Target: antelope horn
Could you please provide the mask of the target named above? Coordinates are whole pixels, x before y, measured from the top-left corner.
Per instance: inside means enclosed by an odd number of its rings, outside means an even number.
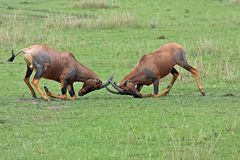
[[[118,87],[114,82],[111,81],[113,80],[109,80],[109,81],[114,88],[121,94],[125,93],[124,92],[124,90],[120,88],[119,89],[119,85]]]
[[[103,88],[107,87],[110,83],[110,82],[113,78],[114,75],[110,76],[107,82],[102,84],[101,87],[102,88]]]

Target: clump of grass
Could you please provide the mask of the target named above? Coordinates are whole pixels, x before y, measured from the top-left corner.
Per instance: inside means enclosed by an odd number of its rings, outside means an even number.
[[[193,46],[188,47],[187,53],[188,51],[187,58],[188,60],[191,65],[199,70],[201,77],[205,78],[209,76],[209,73],[212,77],[212,71],[214,66],[218,64],[215,63],[211,65],[206,63],[206,59],[213,59],[216,55],[219,49],[219,48],[215,41],[212,40],[204,37],[202,38],[201,38],[194,43],[193,42]],[[183,72],[185,73],[183,77],[180,78],[184,81],[186,81],[191,76],[190,74]],[[181,70],[183,70],[182,68]],[[215,73],[217,73],[216,71]]]
[[[73,6],[79,8],[77,7],[83,8],[87,8],[100,9],[104,8],[102,9],[111,8],[115,8],[119,7],[119,5],[112,3],[114,2],[110,3],[108,1],[104,0],[77,0],[79,1],[74,1],[73,4]]]
[[[212,40],[204,38],[201,39],[197,42],[195,46],[195,50],[197,51],[197,54],[211,54],[215,53],[217,49],[216,45]]]
[[[86,29],[97,28],[110,28],[133,27],[137,25],[137,22],[135,18],[129,14],[127,13],[119,14],[118,12],[117,14],[113,13],[114,14],[109,15],[89,16],[85,17],[74,15],[70,15],[56,16],[48,15],[46,19],[45,20],[45,25],[47,28],[52,27],[65,28],[63,27],[72,28],[82,28]]]
[[[147,27],[151,29],[155,29],[155,28],[159,27],[159,21],[157,19],[153,19],[151,20],[147,23]]]
[[[64,27],[71,28],[85,28],[85,24],[86,25],[88,20],[87,19],[89,18],[82,18],[81,16],[81,18],[75,15],[64,15],[60,16],[48,15],[45,20],[45,26],[48,28],[54,27],[61,28],[66,28]]]
[[[116,28],[121,27],[125,28],[137,26],[137,22],[135,18],[136,17],[134,17],[128,13],[124,13],[122,14],[113,14],[107,17],[103,15],[99,16],[96,20],[93,25],[94,28]]]
[[[16,14],[14,15],[8,15],[7,17],[3,17],[2,22],[1,20],[0,33],[0,44],[4,45],[8,45],[15,44],[25,39],[23,32],[23,27],[24,29],[22,22],[17,19],[17,15]]]
[[[215,67],[219,70],[218,74],[221,74],[222,79],[227,82],[237,82],[239,73],[238,68],[234,67],[237,65],[233,63],[231,59],[231,56],[228,52],[224,57],[222,56],[218,67]]]
[[[240,4],[240,0],[230,0],[230,3],[235,4]]]
[[[220,3],[225,3],[236,4],[240,4],[240,0],[219,0]]]
[[[225,44],[221,39],[212,40],[205,37],[204,37],[195,42],[190,48],[188,47],[190,64],[199,69],[201,73],[201,77],[202,77],[211,81],[222,80],[225,82],[233,83],[231,82],[237,82],[237,77],[239,77],[239,73],[236,66],[237,66],[237,61],[236,63],[237,55],[236,53],[239,53],[239,50],[238,43],[234,42],[234,43]]]

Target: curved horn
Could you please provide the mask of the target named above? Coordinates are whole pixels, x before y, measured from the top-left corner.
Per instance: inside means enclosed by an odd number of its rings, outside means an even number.
[[[107,87],[110,83],[110,82],[113,78],[114,75],[110,76],[107,82],[102,84],[101,87],[102,88],[103,88]]]
[[[117,94],[122,94],[119,92],[110,90],[107,86],[106,88],[110,93]]]
[[[120,93],[122,93],[120,94],[124,93],[124,90],[120,88],[118,87],[120,86],[118,86],[113,82],[110,80],[109,81],[114,88]]]

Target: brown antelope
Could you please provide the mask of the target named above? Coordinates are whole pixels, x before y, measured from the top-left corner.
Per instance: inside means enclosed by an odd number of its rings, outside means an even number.
[[[199,74],[198,70],[189,65],[186,59],[185,54],[186,53],[184,49],[181,45],[174,43],[169,43],[164,45],[157,50],[152,53],[143,56],[140,61],[134,69],[128,74],[125,77],[120,83],[120,85],[118,85],[110,79],[111,85],[118,91],[112,91],[107,86],[107,90],[112,93],[119,94],[131,95],[138,98],[145,97],[159,97],[167,95],[170,91],[174,83],[179,75],[178,71],[174,67],[176,64],[182,67],[188,71],[192,73],[196,81],[198,89],[203,96],[205,95],[202,87],[199,81]],[[159,94],[159,80],[170,73],[174,76],[171,82],[163,92]],[[150,85],[153,84],[154,88],[154,94],[141,94],[140,92],[144,84],[145,85]]]
[[[32,81],[32,83],[39,93],[44,100],[49,100],[47,95],[53,98],[65,99],[76,99],[75,92],[73,86],[73,82],[84,82],[82,89],[78,93],[79,96],[82,96],[92,91],[103,88],[110,84],[110,81],[103,84],[102,82],[96,74],[85,66],[78,62],[72,54],[68,52],[59,52],[47,46],[41,45],[34,45],[27,48],[24,48],[17,52],[15,56],[12,50],[12,57],[8,61],[12,62],[19,53],[23,53],[27,66],[27,69],[24,81],[30,90],[33,97],[36,98],[36,94],[34,90],[29,81],[29,79],[34,69],[36,71],[35,75]],[[45,90],[47,94],[46,96],[42,90],[41,90],[38,84],[41,77],[59,82],[61,83],[61,89],[62,95],[52,94],[45,85],[44,87]],[[67,89],[71,97],[69,98],[66,96]],[[111,76],[109,80],[113,79]]]

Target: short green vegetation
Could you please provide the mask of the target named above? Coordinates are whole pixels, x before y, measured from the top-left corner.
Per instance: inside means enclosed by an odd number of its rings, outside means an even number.
[[[0,159],[6,160],[19,159],[121,159],[202,159],[239,159],[240,155],[240,72],[239,68],[240,46],[240,0],[234,0],[126,0],[7,0],[0,0]],[[201,83],[207,95],[203,98],[198,91],[194,80],[190,73],[179,67],[175,67],[181,74],[168,96],[160,98],[154,98],[138,99],[131,97],[110,94],[104,89],[89,94],[74,101],[53,100],[48,103],[39,98],[33,99],[23,80],[26,70],[26,66],[21,54],[11,65],[5,61],[10,57],[11,49],[15,51],[33,44],[46,44],[58,50],[72,52],[78,60],[96,72],[104,82],[111,75],[115,73],[115,81],[119,82],[137,63],[142,56],[157,49],[162,45],[169,42],[175,42],[184,46],[188,52],[187,57],[190,64],[201,71]],[[52,92],[60,93],[60,84],[53,81],[42,79],[39,86],[47,85]],[[161,80],[160,85],[161,90],[165,88],[173,77],[169,76]],[[153,92],[153,86],[143,88],[144,93]],[[82,84],[76,82],[74,90],[79,91]]]

